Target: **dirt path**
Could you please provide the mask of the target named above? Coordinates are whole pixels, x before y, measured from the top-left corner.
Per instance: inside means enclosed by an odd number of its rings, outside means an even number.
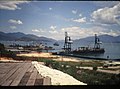
[[[120,72],[120,70],[113,71],[109,70],[103,70],[99,69],[96,71],[103,72],[115,74],[119,74]]]
[[[114,70],[116,71],[110,70],[104,70],[99,68],[103,68],[102,67],[98,67],[97,71],[102,72],[115,74],[119,74],[120,72],[120,70]],[[93,67],[81,67],[79,68],[86,69],[93,70]],[[115,66],[117,67],[108,67],[113,69],[120,68],[120,66]]]

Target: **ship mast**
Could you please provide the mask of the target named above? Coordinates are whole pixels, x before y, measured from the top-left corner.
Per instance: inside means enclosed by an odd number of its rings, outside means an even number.
[[[95,34],[95,41],[94,48],[96,49],[100,49],[100,40],[97,36],[97,34]]]
[[[66,31],[65,34],[65,38],[64,47],[65,53],[70,53],[71,51],[71,46],[72,42],[70,36],[69,37]]]

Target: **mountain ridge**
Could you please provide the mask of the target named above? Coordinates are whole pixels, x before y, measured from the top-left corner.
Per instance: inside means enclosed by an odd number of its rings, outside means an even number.
[[[52,42],[56,42],[56,41],[60,42],[64,42],[64,40],[57,40],[50,38],[45,37],[43,36],[39,37],[35,35],[31,34],[25,34],[21,32],[9,33],[5,33],[1,31],[0,32],[0,40],[7,41],[39,41]],[[105,43],[112,43],[110,42],[116,43],[120,43],[120,35],[118,36],[113,36],[105,34],[103,35],[101,35],[97,36],[101,39],[99,40]],[[72,41],[74,42],[94,42],[95,37],[93,36],[88,36],[90,37],[80,38],[82,39],[76,39]]]
[[[99,38],[101,42],[108,43],[112,43],[110,42],[116,43],[120,43],[120,36],[113,36],[105,34],[106,35],[99,35],[98,38]],[[94,42],[95,38],[94,36],[89,36],[91,37],[87,37],[79,39],[73,40],[73,42],[78,42],[76,41],[83,42]]]
[[[21,32],[9,33],[5,33],[0,31],[0,40],[5,41],[42,41],[51,42],[55,42],[56,40],[51,38],[43,37],[44,36],[39,37],[35,35],[31,34],[25,34]]]

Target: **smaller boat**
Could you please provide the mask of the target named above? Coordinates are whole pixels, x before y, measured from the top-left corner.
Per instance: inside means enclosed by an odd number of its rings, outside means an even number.
[[[60,45],[56,42],[52,45],[57,46],[58,46]]]

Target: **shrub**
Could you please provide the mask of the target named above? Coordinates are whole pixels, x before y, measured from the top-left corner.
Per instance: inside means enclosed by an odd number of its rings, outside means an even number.
[[[94,65],[93,70],[96,71],[97,69],[96,65],[95,67]]]
[[[52,65],[54,69],[59,69],[60,65],[59,62],[54,62],[56,61],[52,62]]]
[[[116,75],[118,76],[116,77],[119,77],[120,79],[120,73]]]
[[[15,53],[11,51],[1,50],[1,56],[4,57],[11,57],[12,58],[16,57],[16,54]]]
[[[46,66],[48,66],[52,64],[52,61],[50,60],[46,60],[45,63]]]

